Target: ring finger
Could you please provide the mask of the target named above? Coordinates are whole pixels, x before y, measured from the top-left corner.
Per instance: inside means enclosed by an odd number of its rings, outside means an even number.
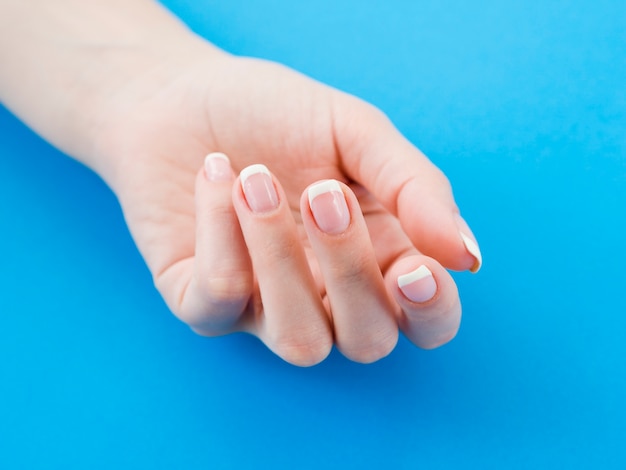
[[[398,308],[390,298],[385,285],[359,204],[354,194],[346,185],[334,180],[325,180],[312,185],[305,191],[301,200],[301,211],[303,222],[320,267],[324,279],[332,317],[337,347],[347,357],[358,362],[368,363],[378,360],[391,352],[397,343],[398,331],[395,313]]]
[[[270,349],[287,361],[299,365],[311,365],[321,361],[328,355],[332,346],[332,335],[328,316],[310,270],[297,228],[281,186],[264,165],[252,165],[242,171],[233,189],[233,202],[252,263],[258,286],[257,301],[253,302],[254,314],[253,333],[260,337]]]

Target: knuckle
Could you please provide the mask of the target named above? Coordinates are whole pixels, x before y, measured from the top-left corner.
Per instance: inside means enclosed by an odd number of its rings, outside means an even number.
[[[229,193],[219,194],[219,193],[212,196],[215,200],[204,209],[206,213],[207,218],[217,225],[224,225],[229,226],[235,222],[236,216],[234,209],[231,204],[231,197]]]
[[[264,258],[273,262],[290,261],[295,258],[300,249],[299,240],[284,234],[279,234],[278,238],[268,240],[260,252]]]
[[[369,102],[354,96],[349,95],[349,102],[350,106],[348,109],[352,110],[352,112],[356,112],[358,116],[364,116],[372,120],[376,123],[384,122],[386,124],[391,122],[389,118],[385,112],[380,108]]]
[[[205,286],[207,299],[213,304],[228,304],[241,301],[241,299],[249,297],[252,290],[252,280],[250,275],[246,272],[229,271],[226,273],[215,273],[206,277],[204,281],[199,284]]]
[[[443,193],[447,195],[447,194],[452,193],[452,187],[451,183],[449,179],[442,170],[436,167],[433,167],[433,174],[431,180]]]
[[[389,333],[377,338],[373,338],[369,341],[360,341],[359,344],[347,346],[340,348],[343,354],[350,359],[356,362],[366,364],[375,362],[389,355],[394,350],[398,340],[398,332],[396,329],[393,333]]]
[[[361,146],[370,141],[375,130],[391,125],[391,121],[388,117],[381,109],[370,103],[355,96],[347,94],[341,94],[335,102],[334,110],[335,116],[335,125],[342,136],[343,142],[349,145],[354,145]]]
[[[250,297],[252,290],[252,278],[247,272],[228,271],[224,273],[216,273],[203,278],[199,277],[194,277],[182,296],[179,307],[174,313],[196,333],[206,336],[213,336],[223,334],[231,329],[242,313]]]
[[[329,278],[335,282],[347,283],[348,285],[361,284],[368,278],[365,274],[367,266],[371,263],[366,250],[354,250],[341,257],[337,257],[329,268],[330,272]]]
[[[277,355],[287,362],[297,366],[306,367],[315,365],[323,361],[328,355],[332,348],[332,339],[329,333],[325,331],[315,331],[304,335],[300,335],[292,333],[288,334],[283,334],[274,340],[273,349]]]

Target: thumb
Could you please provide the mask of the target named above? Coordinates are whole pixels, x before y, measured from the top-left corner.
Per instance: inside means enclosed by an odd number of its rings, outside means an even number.
[[[449,181],[435,165],[403,136],[380,110],[352,96],[339,94],[334,105],[334,136],[343,169],[347,176],[366,187],[390,212],[397,216],[405,232],[421,252],[436,259],[448,269],[479,271],[482,260],[477,242],[471,230],[460,214],[454,199]]]

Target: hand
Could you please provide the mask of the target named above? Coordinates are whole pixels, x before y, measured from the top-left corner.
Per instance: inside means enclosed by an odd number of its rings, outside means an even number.
[[[119,198],[133,236],[154,277],[156,285],[172,311],[198,333],[215,336],[241,330],[254,334],[285,360],[298,365],[311,365],[324,359],[334,342],[347,358],[369,363],[387,355],[395,346],[400,328],[418,347],[434,348],[454,338],[460,322],[461,308],[455,284],[445,268],[478,270],[481,258],[473,235],[457,211],[447,179],[415,148],[399,134],[382,113],[366,103],[318,83],[281,66],[263,61],[205,53],[199,52],[165,60],[112,92],[101,115],[96,154],[112,163],[104,175]],[[219,151],[229,155],[232,167],[221,157],[207,159],[207,172],[202,168],[205,155]],[[264,164],[271,174],[256,166],[246,172],[245,184],[234,174],[253,164]],[[308,191],[311,184],[330,179],[338,181],[321,184]],[[258,195],[264,203],[255,207],[254,192]],[[409,284],[399,288],[398,279]]]

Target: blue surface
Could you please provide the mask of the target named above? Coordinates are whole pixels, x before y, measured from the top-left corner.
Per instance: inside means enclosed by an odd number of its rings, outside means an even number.
[[[241,335],[209,340],[195,336],[168,314],[126,229],[115,198],[96,176],[42,142],[7,112],[0,109],[0,469],[87,468],[626,468],[626,276],[626,5],[623,1],[473,2],[384,2],[193,1],[173,0],[165,3],[201,34],[234,53],[273,58],[375,103],[450,176],[458,201],[481,243],[486,263],[479,275],[456,274],[465,310],[460,336],[440,350],[424,352],[402,341],[391,357],[368,367],[351,363],[335,353],[320,366],[302,370],[281,362],[254,339]]]

